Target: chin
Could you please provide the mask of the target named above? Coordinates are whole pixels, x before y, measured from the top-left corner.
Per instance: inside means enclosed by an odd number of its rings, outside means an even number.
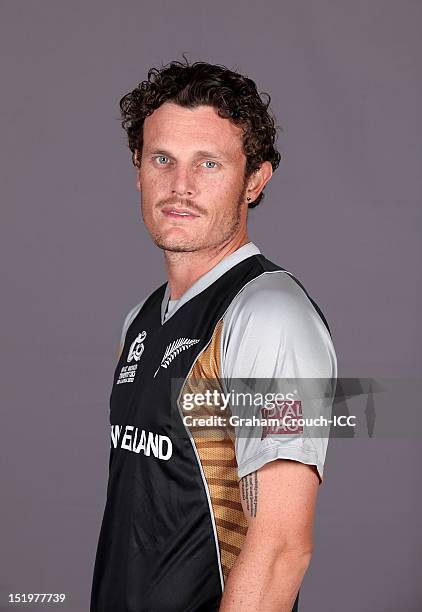
[[[154,243],[160,248],[164,250],[175,252],[189,252],[198,250],[201,246],[195,240],[191,239],[179,237],[167,237],[160,235],[153,237]]]
[[[160,232],[150,233],[155,245],[164,250],[175,252],[189,252],[199,250],[202,246],[201,241],[198,236],[189,236],[188,232],[185,231],[180,228],[173,228],[170,231],[161,233]]]
[[[159,240],[154,240],[155,244],[160,248],[166,251],[173,252],[192,252],[196,251],[200,249],[200,247],[196,245],[186,243],[170,241],[165,241],[163,242]]]

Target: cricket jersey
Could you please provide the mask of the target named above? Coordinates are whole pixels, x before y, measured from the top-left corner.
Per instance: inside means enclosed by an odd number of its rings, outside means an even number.
[[[276,431],[246,433],[244,428],[228,424],[224,436],[221,429],[189,426],[196,412],[181,401],[210,382],[230,399],[229,389],[246,380],[313,379],[313,393],[320,381],[335,380],[337,373],[336,357],[328,324],[321,310],[302,285],[291,273],[265,258],[253,243],[248,243],[226,257],[200,278],[177,300],[170,300],[170,288],[166,282],[130,311],[124,322],[121,338],[121,351],[115,371],[110,398],[110,455],[106,503],[99,537],[92,584],[90,612],[218,612],[226,581],[245,541],[248,526],[240,500],[239,480],[272,460],[290,459],[314,466],[321,485],[328,438],[299,434],[281,435]],[[231,402],[227,407],[230,415],[236,415],[238,408]],[[256,406],[251,410],[262,415],[262,407]],[[292,611],[298,611],[298,596]]]

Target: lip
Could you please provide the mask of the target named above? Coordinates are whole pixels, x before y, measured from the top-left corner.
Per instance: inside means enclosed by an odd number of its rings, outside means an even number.
[[[167,206],[162,207],[161,212],[168,217],[175,219],[192,219],[200,216],[185,208],[180,208],[173,206]]]

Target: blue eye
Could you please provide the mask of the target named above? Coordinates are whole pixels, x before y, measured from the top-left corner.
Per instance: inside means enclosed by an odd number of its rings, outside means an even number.
[[[164,160],[162,159],[166,160],[169,159],[167,158],[169,157],[162,155],[155,157],[156,160]],[[159,161],[159,165],[166,165],[164,162],[164,164]]]
[[[207,160],[207,161],[203,163],[208,164],[214,164],[214,166],[212,168],[216,167],[217,163],[213,161],[209,160]],[[209,166],[207,167],[211,169]]]

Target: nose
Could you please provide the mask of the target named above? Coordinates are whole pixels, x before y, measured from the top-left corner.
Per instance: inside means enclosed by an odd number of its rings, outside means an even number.
[[[179,165],[175,170],[172,179],[171,189],[174,196],[186,197],[190,198],[194,196],[195,192],[195,184],[192,169],[186,166]]]

